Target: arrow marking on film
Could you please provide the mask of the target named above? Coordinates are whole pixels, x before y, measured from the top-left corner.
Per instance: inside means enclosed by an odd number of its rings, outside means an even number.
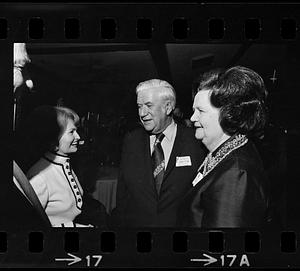
[[[82,260],[81,258],[74,255],[70,253],[66,253],[72,258],[55,258],[55,261],[69,261],[71,262],[67,264],[70,265],[71,265],[81,261]]]
[[[200,259],[194,258],[196,259],[192,259],[189,261],[198,262],[208,262],[203,265],[205,266],[211,264],[218,261],[217,260],[217,259],[209,255],[205,254],[202,255],[206,257],[206,259]]]

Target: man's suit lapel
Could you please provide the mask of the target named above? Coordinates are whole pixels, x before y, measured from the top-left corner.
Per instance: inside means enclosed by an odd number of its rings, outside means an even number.
[[[176,163],[176,157],[179,156],[184,145],[183,138],[184,140],[183,134],[183,130],[181,125],[179,124],[177,124],[177,132],[174,143],[169,160],[164,176],[164,180],[163,183],[165,181],[172,170],[175,167]]]
[[[152,191],[155,195],[157,195],[153,177],[152,168],[151,154],[150,145],[150,140],[149,135],[145,132],[143,132],[141,141],[142,145],[140,147],[140,152],[141,154],[139,164],[140,164],[144,165],[138,170],[143,170],[143,180],[147,185],[147,187],[150,187]]]

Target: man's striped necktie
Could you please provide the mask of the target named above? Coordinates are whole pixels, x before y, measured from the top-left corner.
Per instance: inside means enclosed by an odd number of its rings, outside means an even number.
[[[162,133],[157,135],[156,134],[156,139],[154,145],[152,156],[153,174],[156,190],[158,195],[159,195],[161,186],[163,180],[165,169],[165,163],[163,150],[161,144],[162,140],[163,140],[165,135]]]

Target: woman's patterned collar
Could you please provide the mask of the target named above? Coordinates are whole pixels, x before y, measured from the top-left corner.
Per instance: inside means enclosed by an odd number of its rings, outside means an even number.
[[[238,134],[236,134],[232,136],[217,148],[213,153],[209,153],[201,165],[198,171],[203,171],[203,176],[207,175],[210,171],[211,171],[230,153],[234,150],[244,145],[248,142],[248,138],[244,135]]]
[[[58,164],[62,164],[69,163],[70,159],[70,157],[69,156],[65,156],[52,152],[47,152],[44,156],[47,160],[53,163]]]

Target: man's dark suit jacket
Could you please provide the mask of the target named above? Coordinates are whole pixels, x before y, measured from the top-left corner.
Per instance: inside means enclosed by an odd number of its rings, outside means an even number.
[[[171,227],[175,226],[177,209],[178,205],[185,194],[191,188],[193,178],[198,168],[202,162],[206,154],[206,150],[200,141],[196,140],[194,134],[194,130],[186,127],[177,123],[177,133],[172,150],[164,176],[159,197],[155,188],[152,170],[149,136],[143,128],[139,128],[128,134],[124,139],[121,163],[117,189],[117,206],[113,213],[114,221],[115,226],[138,227]],[[184,156],[190,156],[192,166],[184,166],[180,167],[176,166],[176,157],[181,157]]]
[[[186,195],[178,211],[178,226],[185,227],[218,228],[226,227],[233,228],[262,227],[266,226],[269,214],[269,199],[268,184],[261,160],[253,143],[249,141],[245,145],[231,152],[210,172],[191,189]]]

